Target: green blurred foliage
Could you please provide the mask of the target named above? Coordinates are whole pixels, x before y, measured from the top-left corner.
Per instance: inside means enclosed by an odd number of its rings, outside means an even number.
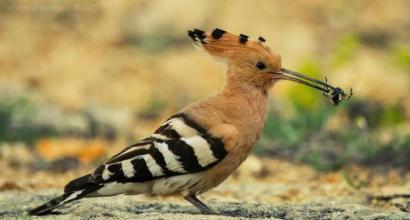
[[[338,68],[346,64],[354,58],[358,51],[359,45],[360,45],[359,38],[354,34],[348,34],[343,36],[336,42],[335,47],[332,54],[331,65],[334,68]]]
[[[177,34],[175,30],[172,30],[172,27],[165,26],[166,27],[157,28],[148,34],[129,33],[125,34],[124,39],[125,43],[130,44],[128,45],[134,46],[140,49],[144,52],[148,54],[154,54],[164,52],[162,51],[167,50],[171,47],[176,47],[180,46],[180,44],[184,42],[182,36]]]
[[[306,163],[309,164],[315,168],[320,171],[325,171],[323,172],[331,171],[339,169],[345,165],[347,160],[347,158],[343,155],[335,157],[329,158],[323,152],[313,150],[308,152],[301,158],[300,159],[301,161]]]
[[[327,120],[331,113],[330,111],[326,111],[324,107],[322,107],[313,111],[302,108],[296,107],[295,109],[295,113],[292,117],[288,118],[282,116],[278,114],[273,113],[269,113],[266,122],[264,130],[264,134],[266,134],[268,138],[277,141],[281,145],[286,145],[286,148],[290,147],[290,149],[297,149],[307,138],[320,131],[323,125]]]
[[[156,119],[160,117],[163,111],[166,107],[166,102],[162,99],[157,96],[153,96],[149,101],[148,105],[140,112],[139,116],[144,119],[148,119],[151,120]]]
[[[52,130],[45,128],[38,127],[34,122],[35,118],[35,114],[38,109],[36,108],[35,104],[26,97],[22,96],[13,98],[9,97],[2,97],[0,100],[0,143],[5,142],[23,142],[31,144],[39,138],[46,136],[51,136],[56,134],[56,132]]]
[[[393,127],[398,124],[406,122],[407,119],[405,110],[401,103],[382,104],[371,101],[359,101],[352,99],[348,106],[350,114],[353,120],[364,120],[368,129],[372,130],[388,127]]]
[[[319,103],[323,100],[317,98],[321,95],[317,91],[312,89],[309,87],[301,85],[298,85],[293,87],[288,91],[287,96],[292,103],[298,108],[307,110],[310,109],[310,110],[318,108]],[[321,78],[321,70],[317,61],[311,60],[305,60],[300,66],[297,71],[305,73],[314,78]]]
[[[383,126],[393,126],[406,120],[406,116],[404,111],[399,104],[390,104],[384,106],[382,111],[380,111],[378,116],[377,117],[378,125]]]
[[[397,65],[402,68],[409,71],[410,69],[410,45],[408,44],[398,44],[393,47],[391,52],[394,60],[396,64]]]
[[[410,134],[406,135],[400,134],[396,132],[389,134],[394,136],[387,140],[383,140],[382,134],[384,130],[393,128],[398,124],[402,123],[408,120],[404,114],[403,110],[397,104],[384,107],[384,109],[377,105],[373,105],[373,111],[366,109],[367,105],[363,105],[366,101],[354,100],[350,103],[344,104],[344,109],[337,109],[323,104],[313,110],[309,110],[295,106],[295,113],[290,117],[285,117],[281,113],[271,111],[268,115],[263,135],[255,151],[256,154],[267,156],[276,156],[310,164],[318,170],[325,171],[337,170],[349,163],[376,166],[395,166],[410,169],[410,164],[407,158],[410,158]],[[330,131],[326,129],[326,124],[330,118],[334,117],[341,111],[347,111],[350,123],[345,127],[337,131]],[[364,120],[364,125],[355,123],[356,119]]]

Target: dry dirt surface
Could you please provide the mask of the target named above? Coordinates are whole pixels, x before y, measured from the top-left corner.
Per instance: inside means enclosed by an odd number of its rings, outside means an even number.
[[[255,203],[251,201],[235,202],[224,202],[214,199],[206,201],[214,210],[218,211],[221,215],[202,215],[191,205],[181,200],[170,199],[170,201],[165,201],[160,198],[152,198],[137,196],[118,196],[107,198],[97,198],[85,199],[80,202],[74,202],[73,204],[57,209],[58,213],[52,215],[37,217],[27,216],[26,211],[30,208],[42,203],[59,193],[54,190],[43,190],[41,191],[22,192],[20,191],[7,191],[0,194],[0,219],[7,219],[98,219],[370,219],[410,219],[410,213],[396,210],[376,208],[358,204],[361,199],[353,198],[348,198],[338,201],[329,201],[302,203],[285,203],[281,204]],[[354,201],[347,204],[346,200]]]
[[[410,219],[410,199],[398,198],[388,201],[369,201],[367,195],[390,195],[410,192],[410,173],[392,170],[384,172],[377,172],[373,169],[354,167],[342,171],[326,173],[319,172],[308,166],[277,160],[262,160],[254,156],[250,156],[236,173],[219,186],[201,196],[202,200],[220,214],[216,215],[201,215],[197,209],[179,197],[152,197],[143,195],[133,196],[120,195],[112,197],[100,198],[87,198],[56,209],[60,214],[37,217],[27,216],[27,210],[37,206],[60,194],[65,184],[71,179],[89,171],[91,168],[83,167],[64,173],[42,172],[34,172],[27,169],[9,167],[3,164],[5,169],[0,173],[0,219],[134,219],[370,219],[374,220],[385,219]]]

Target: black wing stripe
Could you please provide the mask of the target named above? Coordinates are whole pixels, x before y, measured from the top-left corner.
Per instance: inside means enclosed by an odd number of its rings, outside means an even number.
[[[207,133],[205,129],[194,121],[189,118],[186,114],[178,114],[178,117],[182,118],[185,124],[190,127],[196,130],[197,130],[197,132],[201,134],[205,134]]]
[[[166,122],[165,123],[161,128],[156,130],[156,132],[161,134],[170,138],[178,139],[182,137],[192,136],[197,135],[200,133],[196,128],[189,125],[188,125],[182,117],[182,114],[179,114],[179,117],[176,117],[172,118]]]
[[[149,150],[144,148],[140,148],[142,149],[136,149],[125,154],[121,155],[109,160],[107,163],[109,163],[109,164],[118,162],[129,159],[136,157],[140,155],[146,154],[149,153]]]
[[[110,164],[102,168],[103,169],[102,173],[107,172],[111,173],[110,174],[108,179],[104,179],[102,174],[101,174],[97,180],[104,183],[109,182],[127,183],[128,182],[142,182],[151,180],[155,178],[150,171],[145,160],[141,157],[137,157],[137,158],[126,160],[120,163]]]
[[[158,141],[154,143],[154,147],[162,154],[166,164],[166,168],[171,171],[175,173],[184,174],[182,173],[187,173],[187,172],[183,167],[180,161],[178,156],[173,153],[170,149],[170,146],[164,141]]]
[[[96,182],[103,182],[102,173],[103,173],[105,169],[105,165],[100,165],[93,173],[91,177],[92,180]]]
[[[198,135],[205,139],[209,144],[214,157],[218,159],[218,161],[222,160],[226,156],[228,152],[225,150],[224,145],[221,139],[210,136],[205,129],[185,114],[176,114],[169,119],[176,118],[181,118],[184,124],[197,131]],[[190,172],[197,172],[205,169],[198,164],[198,159],[195,155],[192,147],[196,146],[190,146],[180,140],[176,141],[172,140],[168,140],[167,143],[173,153],[180,157],[179,159],[183,164],[185,169]],[[176,131],[171,128],[167,123],[166,126],[160,129],[163,135],[166,130],[170,133]]]
[[[214,138],[209,136],[203,138],[210,144],[213,154],[218,160],[222,160],[228,153],[225,149],[224,147],[224,143],[220,140],[222,139]]]
[[[166,126],[161,128],[154,132],[157,134],[159,134],[163,135],[168,138],[178,139],[182,137],[173,129],[168,125]]]
[[[221,139],[213,137],[207,133],[205,129],[185,114],[176,114],[168,119],[165,124],[155,131],[156,134],[128,147],[112,158],[104,165],[99,166],[94,172],[91,178],[95,182],[105,183],[112,182],[124,183],[129,182],[140,182],[149,181],[157,178],[174,176],[189,173],[194,173],[203,171],[213,166],[225,157],[228,153],[225,149]],[[181,136],[178,132],[189,135],[187,136]],[[210,147],[209,148],[204,151],[204,146]],[[205,140],[209,146],[203,144]],[[190,138],[190,134],[195,135]]]
[[[179,114],[179,115],[184,121],[187,125],[197,130],[204,139],[210,144],[212,152],[213,152],[215,157],[220,160],[224,158],[227,154],[228,152],[224,149],[224,144],[221,139],[213,137],[211,137],[203,127],[199,125],[194,121],[190,119],[187,115],[183,114]]]
[[[107,169],[110,173],[111,174],[107,180],[104,181],[106,182],[110,182],[115,181],[121,183],[129,182],[129,178],[125,177],[125,176],[122,170],[122,166],[121,163],[117,163],[113,164],[107,165],[105,169]]]
[[[165,143],[169,146],[169,150],[174,154],[179,157],[179,161],[181,162],[184,169],[189,172],[198,172],[202,170],[203,170],[199,163],[194,151],[191,146],[186,144],[184,141],[178,140],[169,140]]]
[[[152,145],[149,150],[149,152],[152,157],[155,161],[162,169],[164,172],[166,176],[173,176],[178,174],[178,172],[176,172],[172,171],[167,168],[167,164],[163,154],[153,145]]]
[[[151,180],[154,178],[147,165],[145,160],[141,158],[139,158],[131,160],[131,165],[132,163],[135,172],[133,177],[131,178],[132,182],[142,182]]]
[[[129,146],[124,149],[120,152],[111,157],[106,163],[113,163],[119,161],[120,161],[119,157],[123,158],[123,156],[127,155],[130,153],[135,152],[131,149],[140,150],[137,148],[143,149],[145,148],[139,148],[141,147],[149,144],[152,143],[153,140],[145,140],[145,139],[135,144]],[[130,152],[127,152],[128,151]]]

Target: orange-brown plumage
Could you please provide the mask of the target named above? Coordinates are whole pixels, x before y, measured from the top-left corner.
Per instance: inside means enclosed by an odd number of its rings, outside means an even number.
[[[227,67],[224,87],[219,93],[187,106],[171,117],[164,123],[150,136],[126,148],[101,165],[92,173],[71,181],[65,188],[64,194],[31,211],[32,215],[41,215],[50,213],[52,209],[67,203],[84,197],[103,196],[109,196],[123,193],[128,194],[181,195],[204,213],[213,213],[213,211],[195,197],[209,190],[223,182],[246,158],[261,134],[264,125],[269,91],[276,81],[283,79],[295,81],[332,94],[339,101],[346,97],[342,90],[300,74],[292,72],[281,67],[281,57],[264,44],[264,38],[257,41],[249,40],[247,36],[242,34],[238,36],[219,29],[207,33],[197,29],[188,33],[197,46],[207,53],[225,62]]]
[[[249,40],[245,43],[240,43],[240,37],[226,32],[218,39],[211,38],[208,32],[202,43],[198,42],[198,46],[211,55],[223,60],[227,64],[226,79],[225,84],[221,92],[213,96],[188,106],[182,110],[192,117],[196,121],[200,123],[210,131],[213,135],[221,137],[225,143],[225,147],[229,152],[225,159],[215,166],[205,171],[201,174],[207,182],[202,189],[198,189],[201,193],[219,184],[224,180],[246,159],[255,143],[261,134],[264,124],[267,105],[268,91],[275,81],[267,72],[271,71],[280,70],[281,64],[281,58],[262,42]],[[265,66],[265,70],[260,70],[254,65],[258,62],[264,62]]]

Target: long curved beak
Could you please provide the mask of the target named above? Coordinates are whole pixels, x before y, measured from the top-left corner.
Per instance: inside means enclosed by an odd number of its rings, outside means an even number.
[[[303,84],[321,91],[323,91],[325,96],[332,96],[332,102],[337,105],[340,101],[345,100],[349,100],[353,93],[351,88],[350,90],[350,94],[348,96],[341,88],[333,86],[327,83],[327,79],[326,82],[325,82],[312,78],[301,73],[296,72],[288,69],[282,68],[278,71],[272,72],[271,73],[276,75],[275,77],[279,79],[283,79],[296,82],[302,84]]]

